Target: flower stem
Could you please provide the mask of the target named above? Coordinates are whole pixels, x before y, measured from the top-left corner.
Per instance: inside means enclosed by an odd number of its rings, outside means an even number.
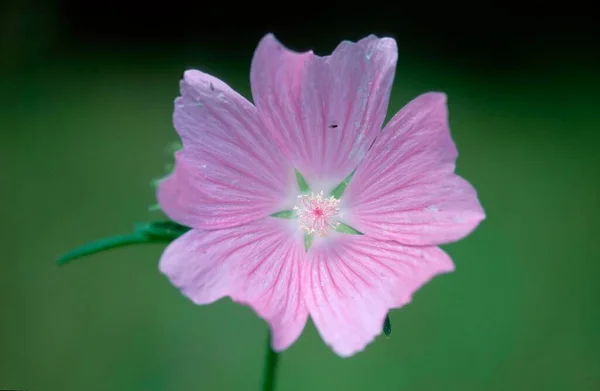
[[[263,391],[271,391],[275,390],[275,383],[278,361],[279,355],[271,347],[271,335],[269,331],[267,338],[267,352],[265,361]]]

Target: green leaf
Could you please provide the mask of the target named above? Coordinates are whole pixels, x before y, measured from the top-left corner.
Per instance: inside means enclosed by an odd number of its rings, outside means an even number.
[[[383,331],[386,337],[390,337],[392,329],[391,326],[391,322],[388,314],[386,316],[383,327]]]
[[[160,221],[156,222],[146,223],[136,225],[134,232],[128,234],[118,235],[97,240],[74,249],[73,249],[57,259],[57,265],[63,265],[75,259],[116,248],[137,244],[154,243],[167,243],[172,241],[180,236],[189,230],[189,228],[171,221]]]
[[[304,241],[305,251],[308,251],[312,243],[313,239],[313,235],[305,234],[304,237]]]
[[[348,184],[353,176],[355,171],[354,171],[347,176],[344,180],[331,191],[330,195],[336,198],[336,199],[340,199],[346,188]]]
[[[343,233],[357,235],[363,235],[361,232],[343,223],[341,223],[337,226],[336,231]]]
[[[296,217],[295,212],[296,211],[290,210],[285,210],[271,214],[272,217],[284,219],[292,219]]]
[[[301,193],[307,193],[310,189],[305,179],[302,175],[298,170],[295,170],[295,173],[299,188]]]

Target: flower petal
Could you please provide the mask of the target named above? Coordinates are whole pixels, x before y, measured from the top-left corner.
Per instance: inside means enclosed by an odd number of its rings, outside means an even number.
[[[327,244],[313,247],[308,255],[308,264],[303,283],[307,308],[321,336],[336,353],[343,357],[350,356],[364,349],[375,337],[381,333],[386,315],[391,308],[397,308],[409,303],[414,292],[436,275],[454,270],[451,259],[438,247],[410,247],[391,241],[381,241],[365,236],[340,235]]]
[[[459,240],[475,229],[485,216],[474,189],[470,184],[454,173],[457,151],[450,135],[445,95],[441,93],[427,93],[416,98],[395,115],[377,139],[363,162],[356,171],[347,188],[341,203],[345,222],[365,234],[384,240],[393,240],[410,245],[436,245]]]
[[[225,296],[230,296],[233,300],[251,307],[264,319],[268,322],[272,331],[272,345],[275,350],[284,350],[298,338],[304,328],[307,318],[307,311],[302,297],[301,284],[302,269],[305,264],[301,235],[294,234],[289,221],[267,218],[243,226],[211,231],[192,230],[176,240],[167,247],[160,261],[160,269],[181,292],[197,304],[206,304],[211,303]]]
[[[378,38],[372,35],[356,43],[344,41],[335,50],[331,56],[319,57],[310,52],[298,53],[289,51],[270,34],[263,38],[259,44],[252,62],[251,73],[251,82],[253,97],[262,119],[284,151],[292,160],[295,166],[307,179],[312,188],[318,185],[335,186],[356,168],[380,130],[385,117],[397,59],[397,46],[392,38]]]
[[[167,215],[180,223],[201,229],[214,229],[235,226],[264,217],[283,208],[282,203],[295,184],[294,170],[261,124],[255,107],[220,80],[196,70],[185,71],[181,87],[181,96],[175,100],[174,124],[182,140],[183,148],[178,154],[174,173],[160,184],[158,192],[159,203]]]

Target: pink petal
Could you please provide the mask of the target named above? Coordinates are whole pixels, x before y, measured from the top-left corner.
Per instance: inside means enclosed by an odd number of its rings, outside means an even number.
[[[307,310],[304,303],[300,286],[302,269],[305,265],[302,236],[294,234],[294,227],[286,220],[267,218],[242,226],[212,231],[190,231],[169,245],[160,260],[160,269],[169,279],[177,287],[196,304],[209,304],[225,296],[230,296],[233,300],[251,307],[264,319],[269,323],[273,336],[272,342],[273,348],[279,351],[287,348],[300,336],[307,319]]]
[[[183,148],[178,154],[174,173],[161,183],[158,192],[159,203],[167,215],[178,222],[200,229],[214,229],[240,225],[267,216],[282,209],[286,197],[295,184],[294,170],[261,124],[255,107],[220,80],[196,70],[185,71],[181,87],[181,96],[175,100],[174,124],[182,140]]]
[[[362,160],[372,142],[379,132],[385,117],[397,59],[397,46],[392,38],[378,38],[372,35],[356,43],[344,41],[335,50],[331,56],[319,57],[310,52],[300,53],[292,52],[280,44],[273,35],[269,34],[262,39],[256,51],[251,68],[251,82],[253,97],[263,120],[284,151],[292,160],[295,166],[305,177],[311,186],[320,185],[333,187],[343,180]]]
[[[441,93],[427,93],[416,98],[395,115],[377,139],[363,162],[356,171],[347,188],[342,201],[345,222],[365,234],[383,240],[395,240],[406,245],[435,245],[459,240],[475,229],[485,216],[474,189],[470,184],[454,173],[457,151],[450,135],[445,95]]]
[[[336,353],[343,357],[350,356],[364,349],[375,337],[381,333],[385,317],[390,308],[397,308],[409,303],[414,292],[436,275],[442,273],[449,272],[454,269],[451,259],[438,247],[411,247],[402,245],[392,241],[380,241],[366,236],[340,235],[330,243],[311,248],[303,284],[308,310],[321,336]]]

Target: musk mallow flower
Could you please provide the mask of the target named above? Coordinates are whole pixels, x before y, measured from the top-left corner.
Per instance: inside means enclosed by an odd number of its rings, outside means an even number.
[[[175,100],[174,124],[184,147],[175,154],[175,170],[159,184],[157,197],[164,212],[175,221],[193,228],[168,246],[160,261],[160,270],[193,302],[206,305],[226,296],[251,307],[270,325],[273,350],[283,351],[298,338],[310,316],[324,341],[340,356],[347,357],[365,348],[381,331],[388,310],[408,304],[414,292],[436,275],[454,270],[450,257],[436,245],[457,241],[470,233],[485,216],[472,186],[454,173],[457,152],[449,131],[446,97],[443,93],[425,93],[407,104],[382,129],[397,62],[397,47],[394,39],[369,36],[356,43],[343,41],[330,56],[318,57],[312,51],[301,53],[290,51],[269,34],[260,41],[250,67],[252,104],[219,79],[197,70],[186,71],[180,84],[182,95]]]

